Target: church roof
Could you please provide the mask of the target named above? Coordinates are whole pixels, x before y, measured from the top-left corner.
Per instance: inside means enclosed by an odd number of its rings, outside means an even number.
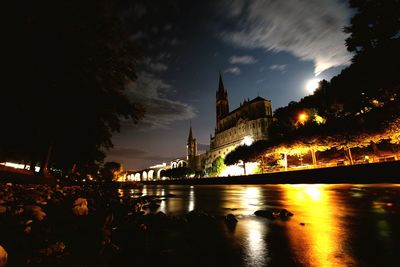
[[[229,116],[229,115],[234,113],[244,107],[245,105],[250,104],[257,102],[264,101],[269,101],[271,100],[267,100],[259,96],[257,96],[257,97],[249,101],[246,101],[241,105],[237,108],[230,112],[229,113],[227,116]]]
[[[250,103],[260,101],[265,101],[267,100],[259,96],[257,96],[257,97],[250,101]]]

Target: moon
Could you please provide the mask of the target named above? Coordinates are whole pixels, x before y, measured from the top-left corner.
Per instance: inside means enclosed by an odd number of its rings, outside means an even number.
[[[305,89],[306,89],[306,90],[309,94],[313,94],[316,88],[317,89],[319,85],[319,80],[317,79],[311,79],[307,81]]]

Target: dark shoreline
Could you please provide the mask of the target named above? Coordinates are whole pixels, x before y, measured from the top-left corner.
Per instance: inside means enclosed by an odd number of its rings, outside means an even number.
[[[363,184],[386,183],[400,183],[400,161],[394,161],[390,162],[374,163],[346,166],[343,166],[289,171],[245,176],[225,177],[183,179],[156,181],[144,181],[143,184],[160,185],[174,184],[175,185],[204,185],[227,184]]]
[[[172,184],[179,185],[201,185],[258,184],[365,184],[388,183],[396,183],[400,184],[400,161],[393,161],[389,162],[374,163],[346,166],[342,166],[291,171],[242,176],[199,178],[149,181],[142,181],[141,184],[166,185]],[[57,183],[55,177],[45,177],[38,175],[31,175],[20,173],[12,173],[4,170],[0,170],[0,182],[4,183],[8,182],[20,184],[45,184],[54,185]]]

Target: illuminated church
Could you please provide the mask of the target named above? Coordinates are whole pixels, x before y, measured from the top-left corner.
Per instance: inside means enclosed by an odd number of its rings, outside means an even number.
[[[193,137],[192,129],[190,128],[189,136],[187,145],[188,149],[188,153],[187,157],[189,166],[195,170],[204,170],[212,166],[212,162],[220,156],[223,158],[238,146],[242,144],[249,144],[255,141],[268,139],[268,128],[272,122],[272,105],[271,100],[267,100],[259,96],[251,100],[246,100],[237,108],[232,111],[229,110],[229,106],[228,93],[224,86],[221,75],[220,74],[218,88],[216,94],[216,126],[214,136],[210,135],[210,146],[209,150],[202,154],[197,155],[197,145],[196,141]]]
[[[197,154],[197,142],[190,127],[187,143],[187,156],[173,159],[169,164],[164,163],[153,166],[143,170],[135,171],[128,171],[126,175],[126,180],[141,181],[162,179],[162,171],[183,167],[188,167],[197,173],[202,172],[211,167],[214,160],[220,156],[223,158],[238,146],[242,144],[249,144],[255,141],[268,139],[268,129],[272,122],[272,112],[271,101],[258,96],[251,100],[246,100],[237,108],[230,112],[229,108],[228,93],[224,86],[221,75],[220,74],[218,88],[216,94],[216,126],[214,136],[210,135],[210,145],[209,150],[204,153]]]

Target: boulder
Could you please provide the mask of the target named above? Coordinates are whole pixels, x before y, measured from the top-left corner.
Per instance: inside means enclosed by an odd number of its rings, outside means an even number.
[[[231,226],[236,225],[236,224],[238,221],[235,215],[231,214],[229,214],[225,216],[225,221],[228,226]]]
[[[270,219],[274,219],[276,218],[272,210],[257,210],[254,214],[257,216],[266,218]]]
[[[151,201],[148,205],[149,209],[153,211],[157,210],[160,206],[156,201]]]
[[[28,205],[30,206],[25,206],[25,211],[31,215],[35,219],[39,221],[41,221],[46,217],[46,213],[44,212],[40,206],[32,205]]]
[[[77,216],[84,216],[88,215],[88,213],[87,200],[84,198],[79,198],[74,201],[74,202],[72,210],[73,214]]]
[[[289,217],[294,216],[292,215],[294,214],[289,211],[285,209],[282,209],[281,211],[280,209],[279,216],[281,219],[287,219]]]
[[[257,210],[254,214],[257,216],[266,218],[271,219],[275,219],[279,218],[284,220],[289,218],[289,217],[293,216],[293,213],[285,209],[277,210],[279,209],[274,209],[270,210]]]
[[[61,254],[64,250],[66,246],[65,245],[63,242],[56,242],[56,243],[46,248],[41,249],[39,252],[44,255],[49,256],[53,254]]]
[[[85,198],[79,198],[75,200],[73,204],[73,206],[82,205],[87,206],[88,204],[87,199]]]
[[[0,205],[0,214],[6,213],[7,209],[5,206]]]
[[[0,245],[0,267],[2,267],[6,266],[6,265],[8,258],[8,254],[6,250]]]

